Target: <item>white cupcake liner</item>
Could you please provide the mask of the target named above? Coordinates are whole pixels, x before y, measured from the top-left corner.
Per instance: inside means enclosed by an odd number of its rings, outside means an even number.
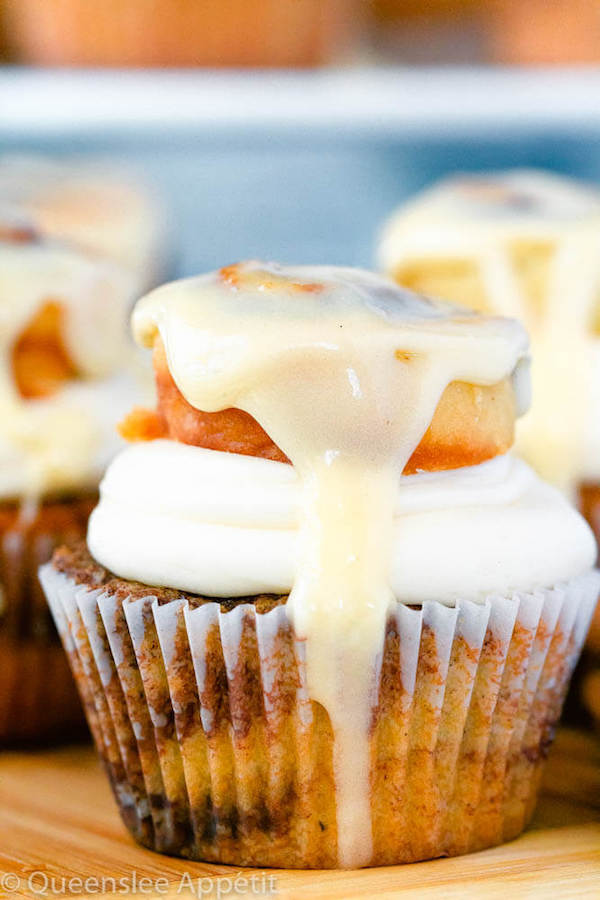
[[[127,826],[137,840],[160,851],[198,859],[265,866],[330,867],[338,865],[331,735],[323,712],[307,695],[303,642],[295,640],[283,602],[262,614],[251,603],[240,603],[228,611],[217,602],[193,603],[182,597],[160,604],[154,595],[129,597],[125,588],[84,588],[49,564],[41,568],[41,580],[83,696],[91,726]],[[507,840],[523,830],[533,811],[542,767],[572,671],[582,646],[600,587],[600,574],[591,572],[548,590],[487,599],[483,604],[462,599],[451,608],[430,600],[417,609],[398,604],[388,622],[383,658],[377,661],[379,685],[370,738],[372,865],[397,863],[467,852]]]

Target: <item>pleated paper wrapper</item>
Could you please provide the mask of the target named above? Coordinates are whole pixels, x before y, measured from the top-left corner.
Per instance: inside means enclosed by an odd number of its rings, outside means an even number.
[[[333,734],[327,712],[307,695],[304,644],[295,638],[282,600],[265,613],[244,601],[228,610],[217,602],[180,598],[166,602],[106,587],[90,589],[48,564],[41,569],[41,579],[85,705],[87,716],[125,824],[138,842],[162,853],[236,865],[317,868],[338,866]],[[370,865],[394,864],[476,851],[519,835],[533,814],[541,776],[568,683],[584,640],[599,590],[600,576],[592,572],[551,589],[447,606],[432,600],[415,609],[398,603],[388,620],[382,658],[373,663],[378,685],[369,737],[370,826],[373,849]]]

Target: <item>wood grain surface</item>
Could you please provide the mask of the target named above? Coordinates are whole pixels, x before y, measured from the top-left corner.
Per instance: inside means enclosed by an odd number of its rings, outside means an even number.
[[[522,837],[504,846],[468,856],[397,867],[339,872],[317,872],[240,870],[173,859],[136,847],[121,824],[104,776],[91,749],[79,747],[40,753],[7,753],[0,756],[0,897],[71,896],[218,897],[339,898],[475,898],[542,898],[548,900],[567,898],[600,898],[600,742],[592,736],[564,730],[559,735],[547,766],[544,790],[533,825]]]

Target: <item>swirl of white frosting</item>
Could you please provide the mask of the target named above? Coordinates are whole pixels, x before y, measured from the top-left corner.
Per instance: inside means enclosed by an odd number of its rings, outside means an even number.
[[[123,577],[217,597],[254,595],[263,592],[286,593],[292,588],[298,563],[299,477],[291,465],[188,446],[165,439],[126,448],[111,464],[101,486],[101,500],[90,521],[88,543],[96,560]],[[444,472],[400,476],[395,506],[391,585],[397,600],[414,605],[433,597],[449,605],[462,596],[483,599],[490,594],[532,590],[574,577],[594,564],[595,544],[588,526],[555,489],[542,482],[525,463],[506,455],[474,467]]]

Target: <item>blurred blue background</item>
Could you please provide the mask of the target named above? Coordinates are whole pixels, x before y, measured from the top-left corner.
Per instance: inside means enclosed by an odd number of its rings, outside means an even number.
[[[404,199],[446,173],[524,166],[541,167],[600,182],[600,95],[598,77],[580,73],[571,87],[567,76],[555,83],[568,86],[556,102],[563,109],[552,109],[552,80],[525,110],[520,92],[539,88],[543,76],[529,75],[522,85],[508,74],[482,75],[490,80],[490,108],[485,110],[486,86],[479,84],[477,101],[469,111],[468,121],[459,117],[465,83],[477,87],[477,72],[461,76],[438,74],[418,103],[413,96],[431,81],[426,72],[409,77],[401,72],[379,75],[366,87],[359,77],[353,96],[353,75],[345,75],[340,83],[301,76],[300,82],[257,81],[246,98],[248,80],[212,84],[202,80],[181,83],[181,90],[165,80],[155,82],[156,109],[139,110],[139,98],[154,94],[145,81],[137,96],[124,76],[121,106],[114,88],[84,73],[74,79],[67,97],[50,72],[42,86],[28,76],[28,111],[19,118],[19,94],[10,90],[14,73],[0,83],[0,107],[10,91],[11,106],[0,126],[0,151],[109,157],[139,173],[161,198],[168,215],[174,276],[196,273],[243,258],[260,257],[300,263],[311,262],[373,266],[377,233],[387,215]],[[226,108],[215,118],[213,106],[230,95],[238,104],[229,121]],[[184,113],[197,97],[196,113],[184,116],[170,111],[177,96]],[[307,101],[296,117],[293,107],[301,93]],[[260,101],[262,113],[250,108],[244,118],[239,109]],[[315,114],[314,106],[328,88],[330,94]],[[569,115],[571,93],[578,115]],[[37,113],[47,124],[38,127]],[[588,98],[582,106],[583,87]]]

